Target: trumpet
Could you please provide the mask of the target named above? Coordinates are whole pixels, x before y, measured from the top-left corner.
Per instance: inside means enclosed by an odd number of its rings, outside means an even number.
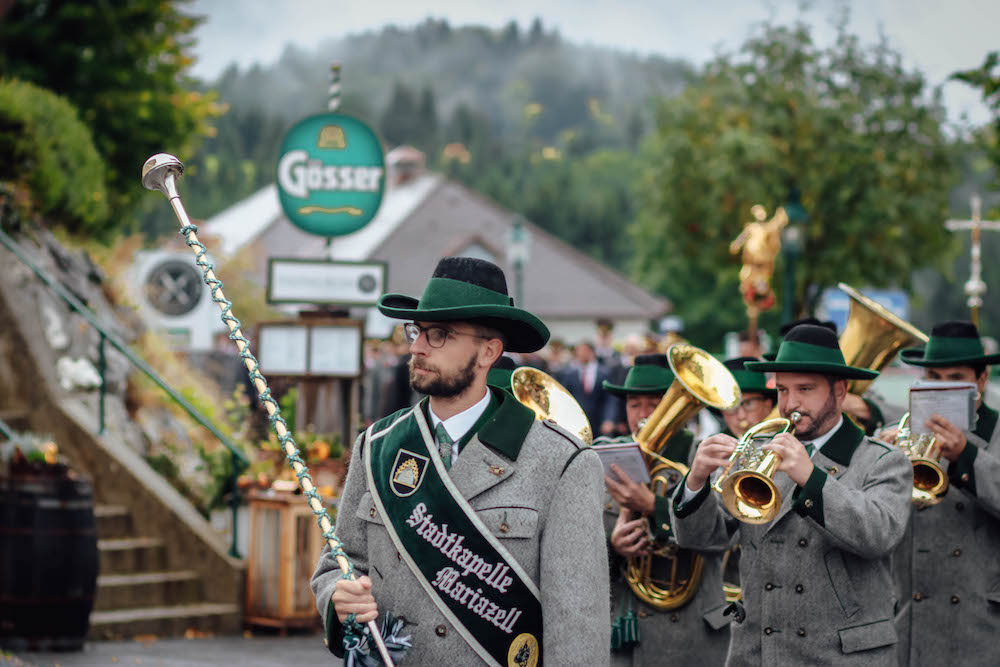
[[[768,419],[752,427],[743,434],[722,473],[711,488],[721,495],[724,506],[736,519],[749,524],[763,524],[774,520],[781,506],[782,500],[780,491],[772,479],[781,461],[780,455],[773,451],[765,452],[761,447],[781,433],[794,432],[795,425],[802,418],[799,412],[793,412],[789,418]]]
[[[908,412],[901,419],[898,426],[898,431],[893,444],[903,450],[911,460],[914,475],[911,503],[918,507],[930,507],[940,503],[949,487],[948,477],[940,465],[940,448],[937,444],[935,436],[928,434],[913,434],[908,424],[910,413]]]

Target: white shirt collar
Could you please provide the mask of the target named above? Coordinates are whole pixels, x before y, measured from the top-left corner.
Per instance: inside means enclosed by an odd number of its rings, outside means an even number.
[[[472,428],[488,407],[491,399],[491,392],[487,387],[484,397],[471,407],[445,420],[440,419],[428,405],[433,429],[434,431],[439,423],[443,423],[445,428],[452,440],[456,443]]]
[[[841,414],[836,425],[828,431],[822,435],[810,441],[800,441],[804,444],[813,444],[813,450],[812,455],[819,451],[833,436],[841,427],[843,424],[843,414]]]

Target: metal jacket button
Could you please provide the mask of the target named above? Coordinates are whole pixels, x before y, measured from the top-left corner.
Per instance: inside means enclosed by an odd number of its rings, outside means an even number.
[[[640,609],[638,616],[641,618],[646,618],[649,616],[649,612],[643,609],[641,611]]]
[[[670,618],[671,622],[673,622],[675,623],[679,621],[679,618],[677,614],[672,614]]]
[[[507,522],[502,522],[499,527],[499,530],[503,533],[508,533],[510,530],[510,526]]]
[[[765,635],[771,635],[774,631],[774,629],[770,627],[766,627],[764,630]]]
[[[765,586],[765,590],[770,591],[774,589],[775,588],[774,584],[769,582]]]
[[[797,631],[797,635],[801,637],[805,637],[807,634],[806,630],[803,628],[799,628]]]
[[[798,542],[798,543],[800,547],[804,547],[808,546],[808,540],[805,538],[801,538]]]
[[[913,599],[918,602],[922,600],[923,598],[921,593],[917,592],[913,594]]]
[[[963,473],[960,478],[962,482],[968,482],[969,480],[969,474],[967,473]]]
[[[443,623],[435,628],[435,633],[440,637],[445,637],[447,634],[447,628]]]
[[[804,501],[804,505],[807,509],[811,509],[814,505],[814,503],[812,499],[807,499]]]
[[[803,593],[804,589],[803,585],[799,584],[795,586],[795,592],[800,594]]]
[[[954,604],[959,604],[960,600],[959,596],[955,595],[954,594],[951,598],[951,603]]]
[[[377,513],[375,508],[373,507],[371,507],[369,513],[370,518],[375,518],[376,514]]]
[[[957,548],[952,552],[952,556],[955,557],[960,557],[961,555],[961,549],[957,549]]]

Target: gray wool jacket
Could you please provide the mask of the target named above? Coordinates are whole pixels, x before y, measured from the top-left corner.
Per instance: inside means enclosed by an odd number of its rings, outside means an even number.
[[[941,459],[941,465],[949,477],[949,487],[939,505],[912,510],[911,531],[898,548],[893,561],[902,603],[896,620],[901,639],[901,665],[928,665],[955,662],[965,665],[997,665],[996,642],[1000,634],[1000,428],[997,424],[997,412],[983,405],[974,431],[966,434],[968,443],[956,463]]]
[[[726,545],[733,536],[741,543],[740,574],[746,617],[744,623],[732,624],[727,665],[896,665],[897,635],[893,620],[897,604],[889,557],[907,529],[913,473],[908,458],[899,450],[869,438],[845,416],[842,426],[812,458],[816,469],[802,488],[781,471],[774,478],[783,498],[778,517],[769,524],[751,525],[735,521],[708,486],[681,506],[679,490],[670,506],[677,543],[694,549]]]
[[[602,526],[603,469],[596,452],[582,450],[580,441],[551,421],[536,421],[532,413],[506,393],[493,390],[502,405],[461,450],[448,475],[485,524],[525,570],[540,592],[543,620],[543,659],[545,665],[607,665],[610,648],[608,572],[608,558]],[[361,451],[366,444],[362,435],[355,443],[337,518],[336,533],[355,569],[370,576],[380,613],[387,610],[414,623],[406,628],[413,641],[405,665],[475,665],[484,663],[437,608],[397,552],[371,497]],[[341,573],[326,547],[310,583],[324,621],[330,651],[342,655],[341,627],[330,600]],[[400,418],[414,418],[408,409],[375,424],[373,434]]]

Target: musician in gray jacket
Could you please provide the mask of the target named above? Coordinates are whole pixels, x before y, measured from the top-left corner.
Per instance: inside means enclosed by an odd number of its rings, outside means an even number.
[[[902,351],[901,358],[906,363],[924,368],[924,379],[975,383],[978,389],[977,419],[972,429],[964,432],[939,415],[925,424],[934,433],[942,455],[940,463],[950,482],[942,500],[934,506],[914,507],[912,517],[912,537],[901,544],[894,562],[904,603],[899,613],[899,629],[907,649],[900,664],[924,665],[943,664],[953,661],[964,665],[997,665],[995,642],[1000,634],[1000,430],[997,426],[998,413],[984,402],[990,364],[1000,363],[1000,354],[986,355],[976,327],[970,322],[948,321],[935,326],[926,347]],[[887,439],[894,439],[895,433],[885,433]]]
[[[535,316],[512,305],[501,269],[489,262],[468,258],[443,258],[420,299],[390,293],[379,299],[379,310],[390,317],[412,320],[404,326],[411,345],[410,384],[429,397],[372,425],[355,443],[335,526],[345,554],[362,576],[355,581],[344,578],[327,547],[310,582],[332,652],[343,655],[342,622],[378,620],[397,637],[410,637],[405,665],[607,665],[609,652],[607,553],[602,528],[603,469],[596,453],[550,420],[543,422],[505,390],[487,387],[487,373],[504,349],[529,353],[544,345],[549,332]],[[387,613],[398,621],[386,623]]]
[[[889,563],[891,553],[904,534],[910,509],[912,469],[904,453],[867,437],[842,412],[848,378],[872,379],[877,373],[846,365],[835,333],[823,327],[801,324],[786,335],[774,362],[747,363],[748,370],[774,371],[781,415],[800,414],[795,432],[775,436],[763,449],[778,453],[782,459],[774,480],[782,499],[778,513],[770,523],[754,524],[735,521],[709,486],[710,473],[726,464],[737,443],[733,437],[717,434],[700,443],[689,473],[672,502],[673,527],[679,544],[693,549],[727,544],[735,532],[742,547],[740,570],[746,619],[732,625],[727,665],[896,665],[895,593]]]

